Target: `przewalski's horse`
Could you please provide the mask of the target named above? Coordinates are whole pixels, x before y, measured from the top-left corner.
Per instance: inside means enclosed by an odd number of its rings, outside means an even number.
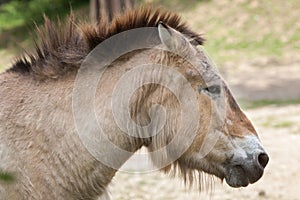
[[[0,76],[0,170],[14,174],[16,178],[15,182],[8,184],[1,183],[0,190],[1,199],[94,199],[106,193],[106,188],[121,165],[135,152],[143,146],[147,148],[154,165],[166,172],[177,171],[185,181],[193,182],[195,173],[205,172],[226,180],[231,187],[242,187],[255,182],[262,176],[269,159],[262,146],[252,124],[237,104],[226,84],[220,77],[203,52],[197,47],[203,43],[202,37],[189,29],[176,14],[148,8],[140,8],[129,11],[114,19],[110,25],[104,19],[97,25],[88,24],[76,25],[71,16],[66,26],[55,25],[46,18],[43,30],[37,29],[42,44],[36,47],[36,52],[18,60],[14,65]],[[114,60],[103,72],[95,91],[90,90],[90,84],[74,81],[89,68],[83,69],[79,67],[89,62],[84,61],[90,52],[98,45],[121,32],[148,27],[145,36],[137,34],[133,43],[127,44],[126,48],[145,42],[149,44],[155,43],[156,48],[137,49]],[[95,52],[101,60],[106,55],[113,55],[130,34],[118,41],[115,45],[105,46],[106,51]],[[101,124],[101,130],[95,126],[93,116],[88,112],[89,106],[76,100],[74,96],[88,101],[92,93],[96,122]],[[115,109],[111,108],[111,102],[119,103],[124,101],[129,105],[124,112],[120,106]],[[130,120],[136,125],[135,130],[128,126],[129,134],[122,126]],[[98,76],[96,68],[84,75]],[[135,83],[144,83],[139,87],[130,89]],[[118,148],[128,153],[119,155]],[[132,92],[128,100],[127,89]],[[108,143],[114,144],[117,148],[111,148]],[[126,86],[118,84],[121,79]],[[84,138],[85,134],[94,138]],[[128,71],[135,76],[126,75]],[[73,109],[79,109],[79,114]]]

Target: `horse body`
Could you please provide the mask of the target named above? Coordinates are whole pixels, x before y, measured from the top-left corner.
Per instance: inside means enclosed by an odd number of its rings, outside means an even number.
[[[184,180],[192,180],[194,172],[205,172],[226,180],[228,184],[234,187],[246,186],[257,181],[261,177],[268,158],[259,141],[256,132],[251,123],[238,106],[225,83],[208,63],[205,56],[184,36],[189,35],[200,44],[203,40],[177,21],[179,16],[157,11],[152,14],[151,9],[133,11],[114,21],[109,32],[103,24],[107,37],[122,31],[133,28],[140,22],[140,27],[145,25],[158,27],[157,37],[162,43],[162,47],[174,52],[180,52],[191,56],[201,72],[204,65],[208,65],[206,72],[202,75],[193,69],[193,65],[170,53],[153,49],[135,51],[118,59],[111,64],[103,75],[95,93],[95,113],[98,121],[102,126],[102,131],[88,124],[83,124],[86,128],[86,132],[95,132],[96,150],[103,153],[117,161],[115,166],[109,166],[94,157],[80,137],[74,118],[74,87],[79,67],[89,52],[103,36],[100,29],[87,28],[80,32],[73,30],[72,24],[64,33],[53,33],[53,25],[46,19],[47,38],[42,40],[44,50],[38,48],[36,58],[31,57],[30,67],[26,60],[18,63],[11,69],[0,75],[0,170],[13,173],[17,179],[13,184],[0,184],[0,198],[8,199],[93,199],[106,194],[106,188],[121,165],[135,152],[144,146],[151,152],[161,149],[171,142],[179,128],[181,111],[180,98],[184,98],[185,84],[178,86],[179,97],[174,97],[172,91],[158,84],[146,84],[136,90],[129,102],[130,117],[138,124],[147,126],[158,114],[153,105],[161,105],[166,109],[165,124],[157,135],[150,135],[156,127],[150,127],[149,131],[137,131],[135,136],[125,134],[115,121],[115,117],[111,109],[112,92],[124,73],[146,63],[163,64],[175,70],[188,81],[190,86],[196,91],[197,106],[194,110],[199,111],[201,120],[197,129],[188,129],[180,132],[183,136],[195,132],[195,137],[191,144],[186,144],[184,137],[177,146],[165,149],[159,154],[153,154],[151,158],[156,167],[166,160],[172,160],[177,147],[188,146],[184,153],[172,163],[160,167],[161,171],[168,172],[178,167]],[[219,97],[219,87],[224,93],[225,124],[221,119],[217,106],[212,102]],[[130,153],[121,156],[106,149],[101,138],[105,137],[116,146]],[[201,86],[205,84],[202,76],[218,79],[218,88],[210,89]],[[145,72],[146,76],[150,76],[158,72],[158,76],[167,72],[159,66]],[[129,80],[133,83],[143,82],[144,76],[137,76]],[[168,81],[172,83],[181,82],[179,78],[169,77]],[[164,21],[175,28],[158,23]],[[210,149],[203,157],[202,153],[203,149]],[[186,122],[195,120],[187,116]],[[126,29],[124,23],[130,24]],[[81,33],[86,35],[83,39]],[[119,116],[122,120],[121,110]]]
[[[0,168],[4,171],[13,173],[18,181],[3,186],[1,193],[3,199],[93,199],[104,191],[105,186],[107,185],[114,174],[115,170],[110,169],[94,159],[85,149],[78,138],[74,124],[72,114],[72,79],[53,80],[37,83],[32,78],[11,73],[1,75],[1,123],[0,127],[1,137],[1,164]]]

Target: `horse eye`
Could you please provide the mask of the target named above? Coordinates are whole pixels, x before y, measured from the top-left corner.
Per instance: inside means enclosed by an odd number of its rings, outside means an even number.
[[[210,93],[215,94],[220,94],[220,92],[221,90],[219,85],[214,85],[212,86],[211,86],[207,88]]]
[[[199,92],[203,91],[213,94],[220,94],[221,90],[220,86],[218,85],[211,85],[213,86],[206,87],[202,88],[204,87],[199,87]]]

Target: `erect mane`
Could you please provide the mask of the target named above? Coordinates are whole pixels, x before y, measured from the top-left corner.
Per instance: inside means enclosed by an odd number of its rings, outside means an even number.
[[[203,44],[204,39],[198,34],[189,29],[185,22],[181,20],[180,16],[169,11],[163,11],[147,6],[129,10],[120,15],[114,17],[114,18],[110,24],[106,18],[101,19],[99,24],[85,23],[75,23],[72,12],[67,23],[63,25],[59,20],[57,24],[51,22],[46,16],[44,25],[36,30],[38,36],[40,41],[40,45],[35,44],[35,51],[32,53],[27,53],[16,61],[8,71],[24,74],[29,74],[39,78],[57,78],[71,71],[77,70],[88,53],[94,49],[99,44],[110,37],[114,35],[130,29],[146,27],[157,27],[160,21],[166,24],[189,37],[199,44]]]

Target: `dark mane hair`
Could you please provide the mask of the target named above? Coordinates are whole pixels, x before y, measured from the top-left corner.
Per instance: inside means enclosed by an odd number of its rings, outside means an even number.
[[[63,25],[59,20],[58,23],[51,22],[46,16],[44,24],[41,28],[35,28],[40,41],[40,44],[35,43],[35,51],[32,53],[27,53],[17,60],[10,69],[6,71],[11,72],[25,74],[29,74],[41,78],[57,78],[67,73],[67,72],[77,70],[82,62],[89,52],[106,39],[114,35],[124,31],[136,28],[149,27],[157,27],[160,21],[166,24],[191,38],[199,44],[203,44],[204,39],[198,34],[189,29],[185,22],[181,20],[180,16],[169,11],[163,11],[147,6],[129,10],[119,16],[115,16],[110,24],[107,19],[102,19],[98,25],[89,23],[75,23],[73,14],[71,13],[67,23]]]

